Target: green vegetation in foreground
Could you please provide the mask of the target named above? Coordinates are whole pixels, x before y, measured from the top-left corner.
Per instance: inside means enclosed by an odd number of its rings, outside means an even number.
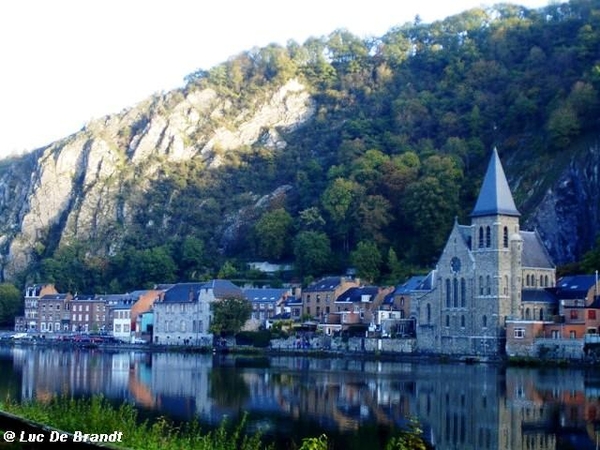
[[[123,432],[123,441],[113,448],[121,448],[147,450],[193,449],[202,450],[243,450],[274,449],[273,445],[262,443],[260,433],[249,436],[243,432],[246,422],[246,415],[236,427],[232,427],[225,421],[215,431],[201,431],[199,424],[192,421],[178,427],[164,417],[151,421],[146,420],[140,423],[137,411],[131,403],[124,403],[119,407],[112,406],[107,399],[100,395],[87,399],[76,399],[65,397],[56,397],[47,403],[37,402],[18,403],[10,399],[0,402],[0,410],[48,426],[67,432],[82,430],[91,433],[112,433],[117,430]],[[421,436],[421,430],[415,421],[410,424],[410,429],[391,439],[386,446],[386,450],[425,450],[429,448]],[[332,448],[326,435],[304,439],[298,450],[325,450]]]

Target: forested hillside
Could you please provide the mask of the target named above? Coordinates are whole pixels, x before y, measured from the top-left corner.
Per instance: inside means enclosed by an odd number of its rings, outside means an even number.
[[[93,123],[79,133],[35,154],[39,166],[56,160],[78,141],[83,152],[72,160],[73,165],[86,163],[88,172],[73,170],[73,190],[57,208],[62,212],[36,231],[36,237],[18,249],[28,256],[20,266],[9,265],[20,235],[4,223],[5,277],[56,282],[60,289],[82,292],[117,292],[164,282],[188,281],[220,276],[236,279],[262,278],[261,274],[245,269],[248,261],[295,263],[295,278],[302,280],[355,267],[361,277],[371,282],[396,284],[411,273],[432,268],[455,220],[467,224],[491,150],[497,146],[522,216],[521,228],[537,227],[558,264],[573,263],[592,247],[597,232],[600,190],[597,172],[599,168],[600,1],[573,0],[534,11],[510,5],[471,10],[432,24],[415,21],[365,41],[342,29],[304,42],[249,50],[215,67],[187,75],[185,89],[157,96],[121,115]],[[89,152],[102,139],[118,168],[105,177],[94,204],[111,213],[91,215],[82,229],[80,208],[89,194]],[[169,125],[156,136],[164,152],[133,153],[161,120]],[[248,135],[248,123],[265,114],[267,104],[282,115]],[[14,164],[32,164],[30,158],[7,164],[3,179],[6,186]],[[557,216],[550,220],[539,214],[550,206]],[[574,180],[579,183],[575,189],[556,189]],[[172,116],[175,110],[181,119],[174,133]],[[6,193],[0,215],[10,210]],[[98,173],[106,172],[106,162],[94,166]],[[557,206],[567,202],[570,207],[561,212]],[[25,215],[15,208],[12,219]],[[22,189],[24,199],[33,188]],[[576,198],[556,197],[561,192]]]

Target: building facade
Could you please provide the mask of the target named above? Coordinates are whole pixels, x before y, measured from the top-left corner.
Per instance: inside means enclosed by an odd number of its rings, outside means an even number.
[[[418,299],[418,309],[417,342],[419,351],[444,354],[461,355],[496,356],[504,353],[506,341],[506,324],[508,320],[523,317],[522,291],[527,280],[529,284],[528,289],[541,289],[555,284],[555,268],[537,233],[520,230],[520,214],[516,207],[496,149],[494,148],[476,204],[472,212],[470,225],[460,225],[456,220],[434,272],[432,288]]]

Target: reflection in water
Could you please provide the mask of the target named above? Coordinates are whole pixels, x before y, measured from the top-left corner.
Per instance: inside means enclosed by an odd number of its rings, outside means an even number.
[[[303,437],[327,433],[339,449],[382,448],[394,431],[406,424],[407,418],[416,417],[421,421],[429,439],[439,449],[558,449],[562,448],[593,449],[598,439],[600,376],[588,371],[569,369],[522,369],[480,365],[421,364],[293,357],[236,361],[234,356],[219,356],[164,353],[122,352],[15,347],[0,349],[0,368],[4,375],[0,384],[0,395],[28,399],[46,400],[56,394],[83,395],[103,394],[110,399],[132,401],[142,409],[179,420],[198,420],[203,424],[218,425],[224,418],[239,419],[244,412],[248,412],[251,431],[259,429],[269,438],[284,446]]]

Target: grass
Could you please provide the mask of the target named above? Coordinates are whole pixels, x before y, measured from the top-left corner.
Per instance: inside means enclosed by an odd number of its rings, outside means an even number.
[[[182,425],[177,425],[163,417],[150,421],[140,419],[134,405],[125,402],[118,407],[114,406],[102,395],[85,399],[76,399],[64,396],[55,397],[47,402],[36,401],[21,403],[8,399],[0,403],[0,410],[38,424],[70,433],[77,431],[96,434],[122,432],[122,441],[116,444],[102,443],[104,448],[154,450],[275,450],[273,445],[262,442],[260,432],[249,436],[244,431],[247,417],[245,414],[239,424],[233,426],[224,420],[216,430],[202,430],[197,422],[187,422]],[[387,443],[386,450],[425,450],[430,448],[423,439],[421,430],[415,421],[411,421],[411,426]],[[324,434],[318,437],[303,439],[297,450],[327,450],[333,447]]]
[[[187,449],[210,450],[253,450],[274,448],[262,443],[259,434],[248,436],[244,433],[245,418],[233,429],[225,420],[216,430],[208,431],[201,430],[197,423],[189,422],[182,426],[177,426],[165,418],[160,418],[153,421],[140,421],[136,409],[130,403],[124,403],[119,407],[113,407],[104,396],[96,396],[89,399],[76,399],[64,397],[56,397],[46,403],[36,402],[18,403],[10,400],[0,403],[0,409],[9,413],[53,428],[72,433],[78,430],[88,433],[112,433],[120,430],[123,434],[123,440],[112,447],[145,450],[178,450]]]

